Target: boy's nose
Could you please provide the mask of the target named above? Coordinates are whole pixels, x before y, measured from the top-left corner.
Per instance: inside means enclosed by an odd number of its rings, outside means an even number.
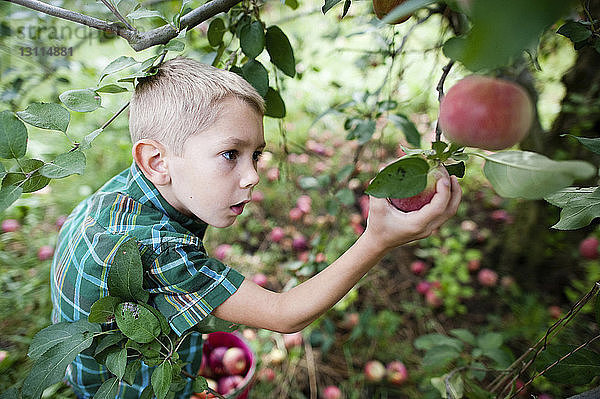
[[[240,180],[240,184],[241,188],[250,188],[258,184],[260,178],[258,173],[255,167],[253,166],[246,169],[244,174],[243,175]]]

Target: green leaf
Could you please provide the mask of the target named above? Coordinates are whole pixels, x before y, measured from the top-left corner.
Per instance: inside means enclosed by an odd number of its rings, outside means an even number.
[[[0,158],[9,159],[13,158],[17,159],[22,157],[26,154],[28,136],[27,129],[23,122],[16,117],[11,111],[2,111],[0,114]]]
[[[325,0],[325,2],[323,6],[322,5],[322,10],[323,14],[327,14],[325,13],[330,10],[330,9],[341,1],[342,0]]]
[[[130,348],[140,353],[145,359],[158,358],[161,356],[160,352],[161,348],[161,344],[156,340],[146,343],[141,344],[136,342],[132,340],[128,340],[126,344],[126,348]]]
[[[112,377],[103,382],[101,386],[98,389],[96,393],[93,397],[93,399],[113,399],[117,396],[119,389],[119,381],[116,377]]]
[[[117,304],[115,315],[117,325],[124,335],[136,342],[143,343],[147,343],[153,340],[160,335],[161,331],[160,322],[152,312],[145,308],[137,304],[129,302]]]
[[[125,92],[130,91],[126,88],[115,84],[108,84],[94,90],[97,92],[111,93],[110,94]]]
[[[193,389],[192,387],[193,392],[200,393],[206,391],[209,387],[205,377],[201,376],[197,376],[194,381],[193,384]]]
[[[138,9],[132,12],[127,15],[127,18],[134,20],[148,18],[159,18],[163,20],[168,23],[169,23],[169,21],[162,13],[157,10],[151,10],[143,8],[138,8]]]
[[[81,151],[75,150],[76,151],[71,151],[59,155],[50,163],[44,165],[40,170],[40,174],[45,177],[57,179],[66,177],[75,174],[82,175],[85,169],[86,161],[85,154]]]
[[[454,347],[458,351],[463,351],[463,346],[462,342],[454,338],[449,337],[441,334],[428,334],[419,337],[415,340],[414,345],[416,349],[423,350],[428,350],[434,347],[439,345],[450,346]]]
[[[143,268],[137,242],[133,239],[129,239],[121,245],[114,256],[113,263],[109,270],[107,282],[110,295],[118,297],[128,301],[134,301],[147,302],[149,298],[148,292],[143,289]]]
[[[142,392],[139,399],[152,399],[154,395],[154,393],[151,385],[148,385]]]
[[[412,146],[418,148],[421,146],[421,136],[414,123],[408,119],[408,117],[402,114],[391,114],[387,117],[396,127],[402,131],[408,143]]]
[[[570,39],[574,43],[581,42],[586,40],[592,36],[592,32],[588,26],[579,22],[569,21],[560,27],[556,32]]]
[[[430,168],[428,163],[424,159],[417,157],[404,157],[385,167],[370,183],[365,192],[370,195],[381,198],[407,198],[418,194],[425,189],[427,182],[427,175]]]
[[[5,175],[2,181],[2,186],[21,186],[24,193],[34,192],[46,186],[50,181],[50,179],[40,174],[40,170],[44,165],[43,161],[35,159],[27,159],[20,162],[20,168],[23,172],[10,172]]]
[[[376,126],[376,121],[372,119],[356,120],[356,119],[352,121],[352,127],[350,131],[346,137],[347,140],[357,139],[360,144],[364,144],[370,140],[372,136],[375,132]]]
[[[130,361],[127,365],[122,380],[126,382],[130,386],[134,384],[137,373],[140,370],[141,366],[141,362],[140,360],[136,360],[134,361]]]
[[[94,355],[98,355],[106,349],[118,344],[121,341],[126,338],[120,331],[114,331],[100,337],[96,346],[95,350]]]
[[[185,43],[180,40],[175,39],[171,39],[167,44],[164,49],[167,51],[179,52],[183,51],[185,47]]]
[[[109,321],[114,316],[115,310],[116,305],[122,301],[120,298],[111,296],[106,296],[99,299],[92,304],[88,317],[88,321],[96,323],[105,323]]]
[[[209,333],[218,331],[231,332],[235,331],[239,327],[237,324],[226,321],[209,314],[208,316],[195,325],[195,330],[201,333]]]
[[[354,194],[349,188],[343,188],[335,193],[335,198],[336,198],[343,204],[349,206],[355,203],[355,199]]]
[[[285,4],[292,9],[295,10],[299,7],[299,4],[297,0],[285,0]]]
[[[497,68],[508,64],[526,49],[536,46],[543,30],[569,11],[574,1],[569,0],[507,0],[500,2],[493,0],[479,0],[471,4],[470,19],[472,23],[472,28],[465,36],[458,38],[452,38],[445,43],[443,49],[445,55],[450,58],[461,62],[464,66],[472,71]]]
[[[66,132],[70,119],[70,112],[60,105],[55,103],[32,103],[23,111],[17,112],[17,115],[25,122],[33,126],[44,129],[55,130]]]
[[[463,379],[460,373],[455,373],[451,375],[446,374],[440,377],[431,378],[431,382],[434,387],[439,391],[443,399],[450,398],[455,399],[459,399],[463,397],[464,393],[464,384]]]
[[[171,330],[167,320],[165,316],[157,309],[147,304],[142,303],[140,305],[151,311],[157,318],[159,321],[162,333],[166,335],[168,335],[169,334]]]
[[[446,165],[446,163],[444,166],[450,175],[454,175],[460,178],[464,177],[466,169],[465,163],[462,161],[460,162]]]
[[[440,0],[408,0],[401,3],[386,15],[382,20],[383,23],[391,23],[399,19],[431,4],[437,3]]]
[[[93,335],[90,333],[79,333],[72,336],[69,340],[60,342],[49,349],[34,363],[28,375],[23,383],[22,394],[24,399],[39,399],[43,391],[49,386],[61,381],[64,377],[67,366],[74,360],[76,356],[91,345],[93,341]]]
[[[268,72],[266,69],[259,61],[252,59],[242,66],[242,70],[243,76],[257,91],[261,96],[266,97],[269,87],[269,81]]]
[[[29,348],[28,355],[31,359],[36,360],[46,353],[49,349],[58,344],[64,342],[68,342],[82,336],[85,332],[98,333],[102,331],[98,324],[91,323],[84,319],[81,319],[75,322],[62,322],[51,325],[41,330],[35,334]]]
[[[101,98],[95,91],[88,89],[76,89],[63,92],[59,97],[60,101],[68,108],[77,112],[89,112],[93,111],[101,106]]]
[[[544,375],[549,381],[560,383],[566,383],[577,386],[587,384],[600,374],[600,354],[594,351],[585,348],[580,349],[545,372]],[[577,347],[573,345],[556,344],[548,346],[547,349],[540,354],[536,363],[536,370],[541,371],[575,349]]]
[[[266,94],[265,99],[265,116],[276,118],[281,118],[285,117],[286,113],[286,109],[285,104],[278,91],[270,87],[269,87]]]
[[[464,342],[470,345],[475,346],[476,344],[476,339],[474,335],[469,331],[465,329],[454,329],[449,331],[449,333]]]
[[[522,151],[504,151],[484,156],[486,160],[484,167],[484,173],[499,195],[504,197],[511,198],[521,197],[527,199],[541,199],[568,186],[576,179],[587,179],[596,174],[596,167],[584,161],[554,161],[540,154]]]
[[[105,364],[109,371],[115,375],[118,379],[122,379],[124,375],[127,364],[127,348],[115,348],[114,350],[110,351],[107,355]]]
[[[482,356],[485,356],[495,361],[497,368],[508,368],[512,364],[513,360],[509,352],[500,348],[490,348],[482,351]]]
[[[545,198],[551,204],[562,208],[560,215],[560,220],[551,227],[561,230],[572,230],[584,227],[591,223],[596,217],[600,217],[600,191],[599,187],[585,188],[570,187],[559,191]]]
[[[99,82],[101,82],[105,77],[109,75],[127,68],[140,63],[131,57],[125,56],[121,56],[114,60],[106,66],[102,72],[101,71],[101,76]]]
[[[591,138],[576,136],[569,134],[562,134],[561,137],[571,137],[577,139],[584,147],[593,152],[597,154],[600,154],[600,138]]]
[[[0,188],[0,212],[2,212],[10,206],[22,195],[23,191],[22,187],[18,186],[12,186],[4,186]]]
[[[503,338],[501,334],[497,333],[486,333],[477,337],[477,345],[483,350],[500,348],[503,342]]]
[[[444,367],[453,361],[460,357],[460,352],[454,346],[448,345],[437,345],[432,348],[428,350],[423,358],[423,367],[430,369],[439,369]]]
[[[265,40],[266,40],[266,47],[271,59],[271,62],[279,68],[283,72],[290,77],[294,77],[296,72],[295,67],[295,59],[292,46],[284,32],[277,26],[274,25],[267,28]]]
[[[240,31],[240,45],[245,55],[251,59],[256,58],[263,50],[265,46],[265,38],[264,27],[260,21],[255,21],[250,24],[244,25]]]
[[[169,361],[165,361],[154,369],[151,377],[151,381],[154,392],[157,399],[164,399],[168,391],[171,384],[172,376],[172,366]]]
[[[85,136],[81,143],[79,147],[82,150],[88,149],[91,147],[91,143],[99,134],[103,132],[103,128],[100,128],[95,130],[91,133]]]
[[[0,399],[19,399],[21,398],[21,394],[19,389],[15,387],[12,387],[7,389],[7,390],[0,394]]]
[[[214,18],[210,23],[208,28],[207,35],[210,46],[215,47],[219,46],[223,40],[223,36],[226,31],[225,22],[220,18]]]

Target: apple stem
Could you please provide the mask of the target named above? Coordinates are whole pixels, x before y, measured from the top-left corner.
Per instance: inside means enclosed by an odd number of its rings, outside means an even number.
[[[435,89],[438,91],[438,101],[441,102],[444,96],[444,84],[447,77],[449,73],[455,62],[454,60],[450,60],[442,69],[443,73]],[[439,125],[439,117],[436,123],[436,141],[441,141],[441,133],[442,135],[441,129]]]

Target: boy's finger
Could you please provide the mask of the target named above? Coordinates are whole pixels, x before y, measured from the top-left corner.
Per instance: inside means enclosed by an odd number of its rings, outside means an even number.
[[[451,191],[452,193],[452,197],[449,205],[450,215],[456,214],[457,210],[462,198],[462,189],[460,185],[456,176],[451,176],[451,181],[452,187]]]

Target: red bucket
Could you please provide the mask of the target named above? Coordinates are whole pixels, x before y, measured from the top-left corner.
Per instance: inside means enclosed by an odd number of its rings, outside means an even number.
[[[229,399],[246,399],[248,395],[255,376],[256,368],[256,357],[247,343],[238,333],[218,332],[213,332],[208,335],[204,342],[203,349],[203,357],[201,370],[201,374],[207,377],[216,379],[227,378],[223,373],[215,373],[208,365],[211,353],[216,348],[220,348],[224,347],[228,348],[235,347],[242,349],[247,365],[245,371],[241,375],[243,378],[236,386],[234,390],[222,396]]]

